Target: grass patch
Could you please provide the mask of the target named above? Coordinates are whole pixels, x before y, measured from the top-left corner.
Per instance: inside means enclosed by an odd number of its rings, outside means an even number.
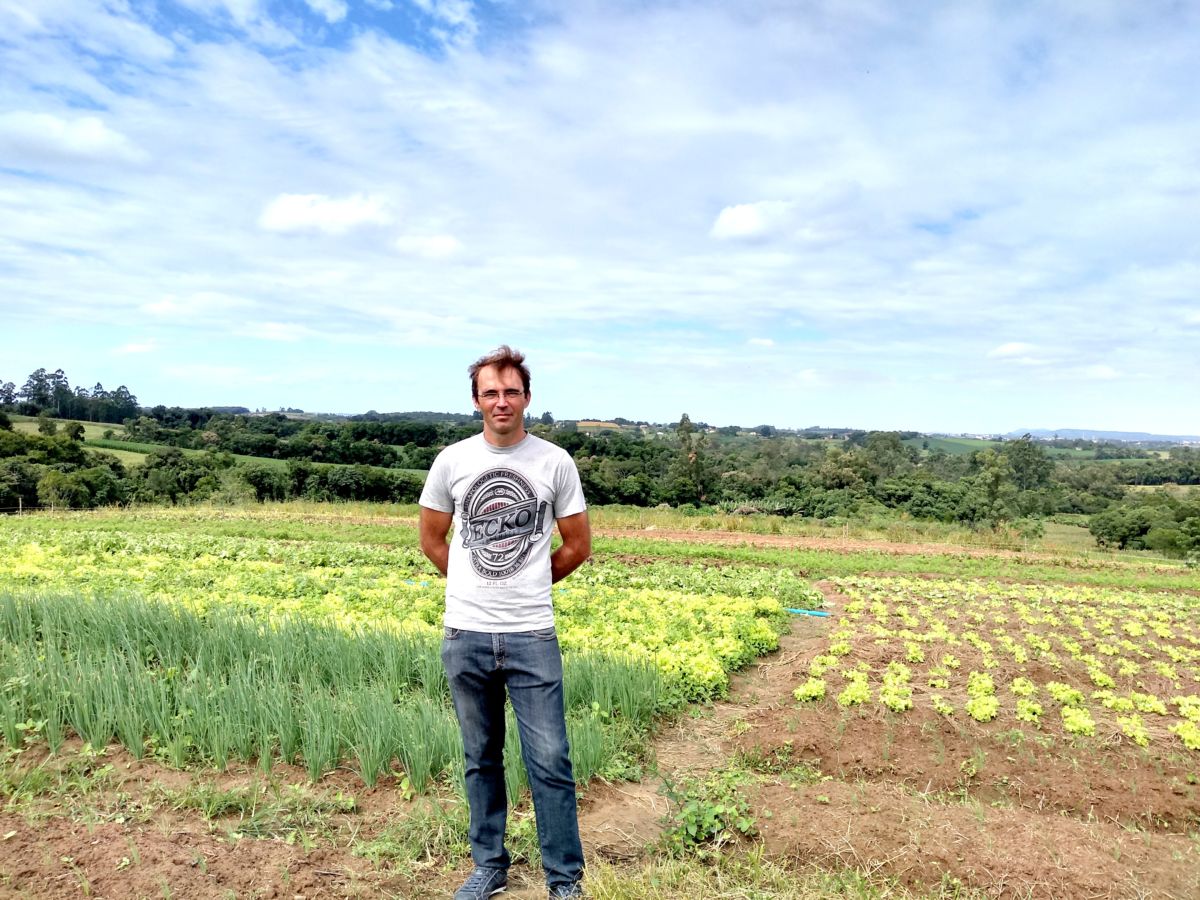
[[[222,788],[207,780],[198,780],[184,789],[159,788],[162,802],[177,810],[190,809],[199,812],[207,821],[224,823],[233,837],[274,838],[296,839],[300,833],[325,832],[331,828],[331,819],[357,811],[356,799],[340,791],[316,793],[300,785],[283,785],[273,779],[240,787]]]
[[[120,424],[87,422],[89,421],[50,418],[50,421],[56,423],[59,434],[63,432],[68,425],[76,422],[83,427],[85,440],[101,440],[106,432],[113,431],[113,436],[117,437],[124,434],[124,427]],[[29,434],[37,434],[40,418],[10,413],[9,417],[13,424],[14,431]]]
[[[695,897],[707,900],[822,900],[833,897],[863,900],[923,898],[957,898],[961,900],[986,897],[985,893],[968,891],[958,886],[942,891],[911,892],[899,884],[850,869],[827,871],[798,868],[767,858],[761,846],[752,846],[744,852],[702,861],[693,857],[658,858],[633,866],[618,865],[600,860],[590,863],[585,884],[588,896],[597,900],[677,900],[682,897]]]

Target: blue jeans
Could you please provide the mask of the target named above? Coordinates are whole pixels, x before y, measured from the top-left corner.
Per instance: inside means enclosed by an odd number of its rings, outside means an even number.
[[[582,877],[584,860],[579,836],[575,787],[565,726],[561,657],[555,630],[509,633],[488,633],[446,628],[441,651],[463,740],[465,757],[465,784],[470,813],[469,836],[474,863],[482,868],[507,869],[511,858],[504,844],[507,810],[503,757],[505,738],[505,688],[517,719],[522,755],[531,787],[543,864],[549,889],[577,883]]]

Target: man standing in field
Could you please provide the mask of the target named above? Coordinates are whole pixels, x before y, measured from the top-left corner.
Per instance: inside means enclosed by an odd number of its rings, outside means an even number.
[[[524,418],[530,399],[530,374],[521,354],[504,345],[469,367],[473,399],[484,420],[483,433],[446,447],[435,460],[420,499],[421,550],[447,578],[442,654],[463,739],[474,872],[455,895],[456,900],[480,900],[506,889],[510,856],[504,845],[507,809],[503,759],[506,689],[517,719],[522,753],[531,786],[544,870],[551,898],[582,897],[583,857],[578,828],[575,787],[566,736],[561,659],[554,623],[550,586],[576,569],[591,553],[590,525],[577,469],[566,451],[525,431]],[[553,522],[557,522],[563,544],[551,554]],[[452,523],[456,525],[452,541],[446,542]]]

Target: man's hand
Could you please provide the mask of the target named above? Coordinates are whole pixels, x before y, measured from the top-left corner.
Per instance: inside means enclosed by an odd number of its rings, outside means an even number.
[[[551,556],[552,582],[558,582],[573,572],[591,555],[591,534],[588,513],[584,512],[559,519],[557,523],[563,543]]]
[[[421,507],[419,520],[420,544],[422,552],[436,567],[444,577],[448,572],[449,546],[446,539],[451,527],[453,519],[452,513],[438,511],[425,507]]]

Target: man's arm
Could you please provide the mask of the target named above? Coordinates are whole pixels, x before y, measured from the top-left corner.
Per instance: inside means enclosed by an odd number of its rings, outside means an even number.
[[[558,519],[557,523],[562,539],[562,545],[551,554],[552,581],[557,582],[568,576],[584,562],[591,554],[591,534],[588,513],[584,512]]]
[[[449,546],[446,539],[452,524],[453,517],[452,513],[439,511],[426,507],[421,507],[419,520],[420,544],[422,552],[436,567],[444,577],[448,572]]]

